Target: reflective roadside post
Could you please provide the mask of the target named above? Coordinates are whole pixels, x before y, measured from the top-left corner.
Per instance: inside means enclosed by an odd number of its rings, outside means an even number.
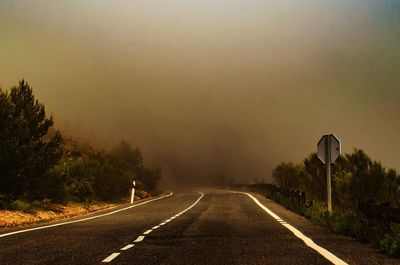
[[[339,139],[333,134],[323,135],[319,141],[317,145],[317,153],[318,157],[326,166],[327,174],[326,172],[327,178],[327,203],[328,211],[332,213],[332,203],[331,180],[331,164],[333,164],[339,156],[341,152],[341,143]]]
[[[132,204],[134,200],[135,188],[135,184],[136,186],[135,180],[133,180],[133,185],[131,193],[131,202],[130,203]]]

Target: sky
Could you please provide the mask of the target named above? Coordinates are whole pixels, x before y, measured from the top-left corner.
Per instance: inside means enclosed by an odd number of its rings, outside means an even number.
[[[315,151],[318,140],[323,134],[334,133],[341,140],[343,152],[350,152],[355,148],[363,148],[374,160],[380,160],[385,166],[400,169],[400,121],[400,2],[395,0],[366,0],[338,1],[316,0],[294,1],[241,0],[101,1],[17,1],[1,0],[0,5],[0,87],[7,89],[23,78],[33,87],[36,97],[46,105],[47,112],[54,116],[57,127],[77,136],[88,139],[95,145],[108,148],[123,138],[141,148],[148,163],[161,166],[168,181],[175,182],[183,179],[201,182],[203,177],[214,174],[224,174],[240,180],[271,179],[271,170],[282,161],[301,162],[306,156]]]

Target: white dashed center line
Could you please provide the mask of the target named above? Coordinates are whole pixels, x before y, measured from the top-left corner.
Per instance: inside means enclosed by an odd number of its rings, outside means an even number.
[[[149,234],[154,230],[150,229],[146,231],[142,234],[147,235]]]
[[[172,217],[157,225],[150,229],[146,230],[143,234],[143,235],[136,237],[138,238],[134,241],[132,242],[137,243],[143,241],[145,238],[144,234],[145,235],[147,235],[154,231],[156,229],[157,229],[162,226],[165,225],[192,208],[201,200],[204,195],[203,193],[199,192],[201,195],[193,204],[181,212]],[[119,255],[122,254],[118,252],[112,254],[103,260],[102,262],[110,262]],[[127,250],[135,246],[133,245],[135,244],[129,244],[119,250]]]
[[[101,262],[103,262],[107,263],[110,262],[119,255],[121,254],[119,253],[114,253],[112,254],[106,258]]]
[[[133,247],[135,245],[133,244],[129,244],[124,247],[119,250],[127,250]]]
[[[144,241],[142,240],[146,237],[144,236],[140,236],[133,242],[139,242]]]

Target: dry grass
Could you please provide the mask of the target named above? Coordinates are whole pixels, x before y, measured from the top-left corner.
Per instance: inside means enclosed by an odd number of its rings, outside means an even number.
[[[81,215],[115,206],[117,204],[112,204],[108,203],[98,202],[99,203],[86,204],[70,203],[66,205],[52,205],[51,210],[47,210],[39,209],[35,210],[35,213],[28,213],[20,211],[0,210],[0,228],[7,228],[35,223],[38,222],[46,222],[55,220],[59,220],[67,218]]]

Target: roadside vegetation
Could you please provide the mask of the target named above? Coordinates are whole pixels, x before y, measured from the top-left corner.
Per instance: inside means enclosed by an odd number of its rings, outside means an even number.
[[[137,197],[147,197],[158,193],[157,184],[161,176],[161,169],[156,167],[145,167],[142,152],[126,141],[122,140],[110,150],[97,149],[88,142],[80,139],[76,139],[66,134],[61,134],[54,126],[53,118],[46,115],[45,106],[36,99],[30,86],[23,79],[19,84],[7,91],[0,89],[0,209],[23,211],[29,213],[34,213],[40,210],[50,209],[53,204],[66,204],[72,202],[81,203],[85,205],[98,201],[115,202],[127,200],[132,186],[132,180],[136,179]]]
[[[386,169],[380,162],[374,161],[362,150],[356,148],[353,153],[341,155],[332,167],[332,179],[333,213],[328,213],[326,206],[326,171],[325,166],[314,153],[305,158],[302,164],[282,163],[275,168],[272,174],[276,185],[264,184],[252,185],[253,188],[263,192],[266,196],[307,217],[315,223],[326,226],[332,231],[351,236],[360,241],[371,243],[389,255],[400,258],[400,175],[393,169]]]

